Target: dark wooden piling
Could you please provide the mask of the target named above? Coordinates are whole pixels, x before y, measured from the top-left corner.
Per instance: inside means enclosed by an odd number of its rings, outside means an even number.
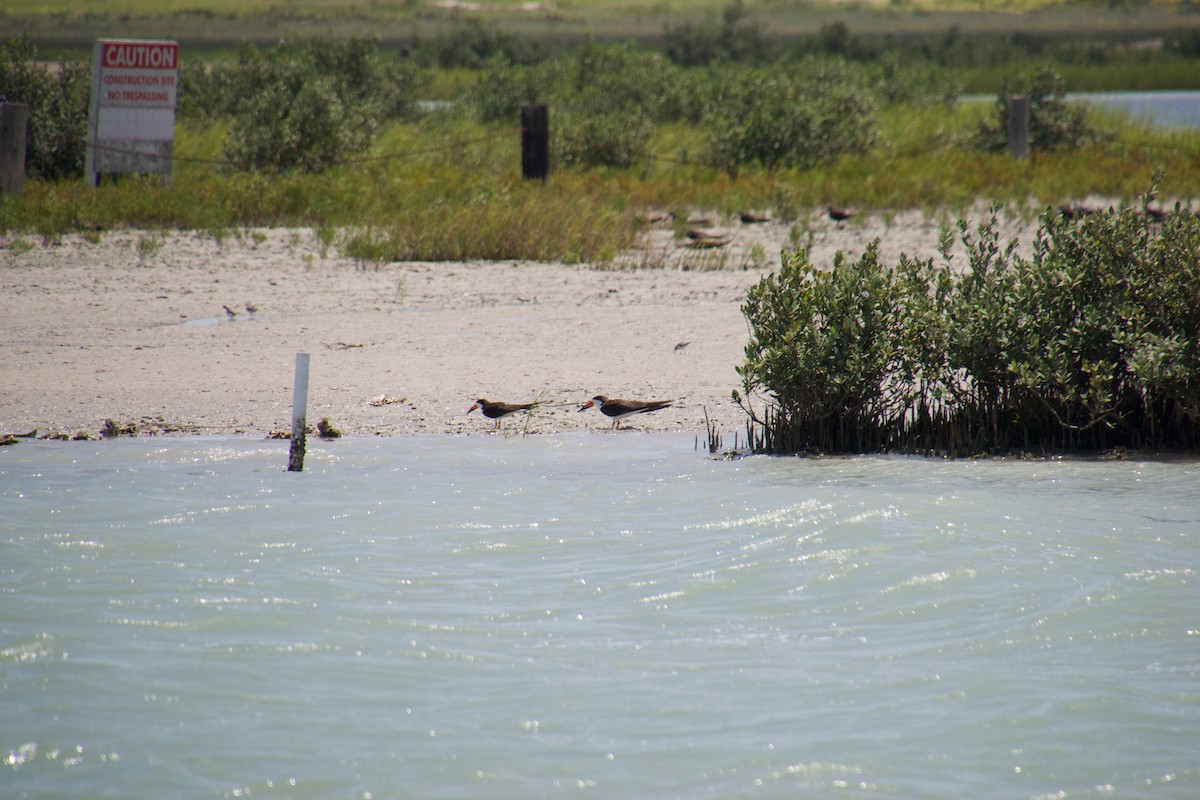
[[[522,173],[524,178],[546,180],[549,172],[549,136],[548,107],[543,104],[531,104],[521,106],[522,162]]]
[[[16,103],[0,102],[0,193],[12,196],[18,196],[23,192],[26,170],[27,136],[29,117],[29,106]]]
[[[1007,135],[1009,152],[1015,159],[1026,159],[1029,155],[1029,131],[1030,107],[1028,98],[1020,97],[1009,97],[1007,104]]]

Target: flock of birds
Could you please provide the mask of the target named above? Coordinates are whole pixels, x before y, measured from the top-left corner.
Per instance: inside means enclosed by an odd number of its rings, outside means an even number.
[[[727,231],[711,230],[705,227],[712,222],[707,219],[698,217],[688,219],[689,227],[686,232],[687,241],[682,246],[693,249],[705,249],[722,247],[732,242],[732,235]],[[825,211],[830,220],[840,225],[855,216],[857,212],[851,209],[837,206],[828,206]],[[771,214],[752,211],[743,211],[738,214],[739,221],[746,225],[750,225],[771,222]],[[649,218],[649,223],[673,223],[676,215],[672,212],[667,212]]]
[[[1075,202],[1057,207],[1060,215],[1069,222],[1077,221],[1097,213],[1101,209]],[[1158,205],[1151,205],[1152,198],[1148,197],[1139,209],[1135,209],[1133,213],[1142,215],[1148,222],[1159,224],[1164,223],[1171,214],[1169,210]],[[1200,211],[1188,209],[1180,206],[1176,206],[1176,213],[1190,214],[1200,219]],[[1110,206],[1108,210],[1111,214],[1115,208]]]
[[[611,398],[600,395],[596,395],[577,410],[581,412],[594,407],[604,415],[612,420],[612,430],[619,428],[621,420],[634,415],[647,413],[670,407],[673,401],[654,400],[645,401]],[[499,429],[501,420],[508,415],[521,411],[531,411],[544,403],[537,402],[521,404],[489,401],[485,398],[478,398],[468,410],[468,414],[477,409],[486,417],[495,421],[495,429]]]

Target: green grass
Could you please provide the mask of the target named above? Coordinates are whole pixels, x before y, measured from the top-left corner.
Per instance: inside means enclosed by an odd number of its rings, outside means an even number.
[[[1193,197],[1200,182],[1200,142],[1193,133],[1155,130],[1110,113],[1094,112],[1095,120],[1116,132],[1111,142],[1081,150],[1039,154],[1021,162],[1003,154],[985,154],[959,146],[991,108],[988,103],[965,103],[953,108],[893,107],[884,112],[881,142],[873,152],[806,171],[743,169],[735,176],[697,164],[694,157],[704,144],[705,132],[680,126],[662,127],[653,141],[654,158],[630,170],[554,171],[548,183],[524,181],[519,174],[519,133],[511,126],[484,127],[449,115],[435,115],[417,123],[392,125],[368,156],[319,174],[265,175],[232,172],[220,164],[223,127],[180,124],[176,145],[178,161],[170,187],[162,187],[156,177],[127,176],[94,190],[77,181],[57,183],[27,182],[23,196],[0,203],[0,231],[52,240],[66,232],[122,228],[198,230],[219,237],[250,226],[295,226],[319,229],[365,267],[386,260],[518,259],[605,262],[633,244],[648,209],[701,210],[732,215],[743,209],[769,210],[782,220],[831,203],[880,210],[914,208],[957,211],[978,200],[1037,207],[1095,195],[1131,200],[1147,188],[1155,169],[1165,169],[1161,197]]]
[[[1200,73],[1195,60],[1157,53],[1151,58],[1128,53],[1116,57],[1110,64],[1085,65],[1054,63],[1053,67],[1063,78],[1070,92],[1140,91],[1159,90],[1187,90],[1200,88]],[[954,69],[953,74],[966,94],[984,93],[994,95],[1005,81],[1023,73],[1031,73],[1043,64],[1030,61],[985,67]]]

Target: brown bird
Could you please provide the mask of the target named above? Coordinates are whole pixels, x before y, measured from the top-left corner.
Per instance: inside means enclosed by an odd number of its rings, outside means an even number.
[[[1093,208],[1074,202],[1068,205],[1060,206],[1059,210],[1064,219],[1068,221],[1074,221],[1081,218],[1096,213]]]
[[[601,413],[613,420],[612,429],[618,428],[621,419],[636,414],[647,413],[671,406],[671,401],[641,401],[621,399],[611,399],[601,395],[597,395],[583,405],[578,411],[583,411],[596,406]]]
[[[833,220],[839,222],[847,220],[855,216],[856,212],[849,209],[833,206],[829,206],[827,209],[828,216]]]
[[[744,224],[752,224],[765,223],[770,221],[769,214],[750,211],[744,211],[739,214],[740,221]]]
[[[688,230],[686,235],[690,241],[685,243],[686,247],[694,249],[706,249],[723,247],[731,241],[729,234],[724,232],[717,232],[695,227]]]
[[[1161,208],[1151,207],[1147,202],[1143,207],[1143,211],[1146,218],[1150,221],[1156,223],[1161,223],[1165,221],[1169,213]]]
[[[497,402],[493,402],[483,398],[478,398],[468,411],[468,414],[478,408],[486,418],[496,420],[495,429],[499,429],[501,419],[506,416],[515,412],[532,410],[537,405],[536,403],[520,404]]]

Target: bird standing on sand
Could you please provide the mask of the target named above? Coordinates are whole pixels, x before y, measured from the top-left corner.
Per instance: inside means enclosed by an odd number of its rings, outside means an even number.
[[[478,398],[468,411],[468,414],[478,408],[486,418],[496,420],[495,429],[499,430],[501,418],[516,412],[532,410],[537,405],[536,403],[520,404],[497,402],[493,402],[483,398]]]
[[[1074,221],[1084,217],[1089,216],[1095,212],[1093,208],[1077,203],[1072,202],[1068,205],[1059,206],[1060,215],[1067,221]]]
[[[578,411],[583,411],[596,406],[601,413],[613,420],[612,429],[617,429],[621,419],[636,414],[647,413],[671,406],[671,401],[643,401],[609,398],[601,395],[597,395],[583,405]]]
[[[845,221],[855,216],[855,212],[849,209],[833,206],[829,206],[827,209],[828,216],[833,220],[839,222]]]

